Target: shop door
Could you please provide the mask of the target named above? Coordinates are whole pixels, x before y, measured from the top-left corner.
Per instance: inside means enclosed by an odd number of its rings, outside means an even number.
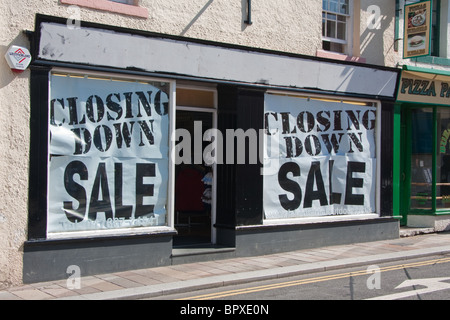
[[[407,216],[411,214],[420,215],[433,215],[450,211],[450,150],[449,146],[450,126],[450,112],[445,108],[433,107],[414,107],[403,110],[403,129],[402,176],[402,210],[403,220],[407,221]]]
[[[207,112],[183,110],[177,110],[176,115],[176,130],[184,130],[185,134],[189,133],[190,141],[190,151],[185,147],[189,143],[183,144],[183,149],[175,156],[179,157],[175,169],[175,227],[178,233],[174,240],[174,247],[208,246],[215,241],[212,234],[214,215],[214,165],[204,161],[203,150],[211,143],[202,139],[206,131],[213,128],[214,112]],[[180,163],[180,156],[184,161]]]
[[[404,199],[406,208],[408,213],[431,212],[433,209],[433,119],[433,108],[412,108],[407,111],[406,119],[407,123],[406,145],[405,172],[406,197]]]

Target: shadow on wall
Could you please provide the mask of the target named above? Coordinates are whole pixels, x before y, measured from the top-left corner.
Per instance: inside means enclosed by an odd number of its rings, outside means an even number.
[[[180,36],[185,36],[185,35],[189,30],[198,20],[203,14],[211,5],[214,1],[215,0],[208,0],[207,2],[200,10],[195,16],[182,31],[181,30]],[[249,19],[248,4],[249,4],[248,0],[241,0],[241,16],[242,14],[241,23],[241,31],[244,31],[249,25],[249,24],[245,22]]]
[[[365,27],[364,31],[360,36],[360,48],[361,56],[365,57],[368,63],[382,66],[386,65],[386,60],[385,60],[387,53],[392,51],[394,47],[394,39],[387,38],[385,39],[385,34],[389,34],[388,31],[390,25],[394,22],[395,6],[394,0],[392,1],[393,5],[388,7],[366,4],[362,4],[361,10],[367,13],[367,17],[366,21],[362,20],[361,21],[362,26]],[[389,40],[389,48],[385,50],[385,40]],[[385,14],[389,12],[389,16]]]
[[[201,16],[208,8],[213,2],[215,0],[209,0],[196,15],[190,22],[182,31],[179,35],[184,36],[192,26]]]
[[[251,15],[251,12],[249,12],[249,0],[241,0],[241,11],[242,15],[241,22],[241,31],[244,31],[250,24],[245,21],[251,22],[249,21],[248,21]]]

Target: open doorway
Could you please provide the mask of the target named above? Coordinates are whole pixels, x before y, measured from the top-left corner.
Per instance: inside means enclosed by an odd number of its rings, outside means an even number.
[[[211,245],[214,241],[213,232],[214,210],[214,165],[209,165],[203,161],[203,150],[211,142],[203,141],[202,137],[206,131],[214,127],[214,110],[200,110],[196,108],[183,107],[177,108],[176,117],[176,130],[183,129],[187,131],[191,137],[190,150],[183,150],[179,156],[186,160],[186,156],[183,152],[190,152],[190,161],[186,161],[175,166],[175,221],[174,225],[178,233],[173,240],[173,246],[177,248],[190,247],[203,247]],[[201,142],[201,148],[197,144]]]

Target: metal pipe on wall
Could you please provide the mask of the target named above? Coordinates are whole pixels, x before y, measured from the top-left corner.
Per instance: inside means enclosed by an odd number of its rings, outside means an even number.
[[[251,0],[247,0],[247,20],[243,21],[247,24],[250,25],[252,24],[251,17]]]

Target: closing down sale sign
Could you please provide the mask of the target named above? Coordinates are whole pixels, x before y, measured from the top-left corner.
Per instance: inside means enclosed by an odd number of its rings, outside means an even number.
[[[266,138],[264,168],[264,209],[266,219],[278,219],[287,218],[375,213],[376,193],[375,189],[376,175],[376,107],[337,102],[305,99],[297,97],[267,94],[265,98],[265,120]]]
[[[165,225],[167,194],[168,168],[168,132],[169,128],[168,111],[168,83],[147,83],[80,76],[52,75],[49,108],[49,180],[48,203],[48,233],[143,227]]]

